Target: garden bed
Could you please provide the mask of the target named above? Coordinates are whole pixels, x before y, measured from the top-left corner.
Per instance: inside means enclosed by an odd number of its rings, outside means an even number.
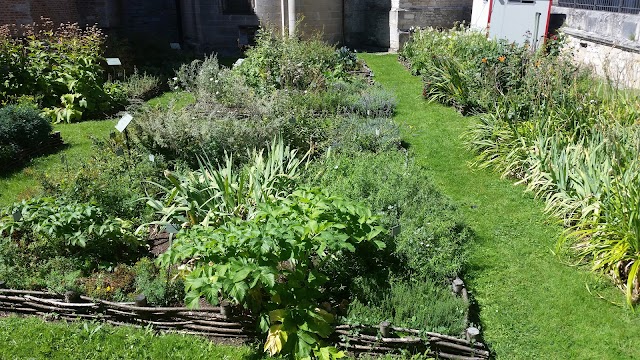
[[[127,138],[120,134],[96,140],[95,151],[85,164],[58,177],[43,176],[44,194],[0,210],[0,275],[12,289],[0,296],[4,309],[40,314],[56,313],[61,319],[93,319],[122,325],[151,326],[159,330],[207,334],[218,337],[266,337],[264,348],[271,355],[333,359],[342,357],[337,344],[355,352],[422,351],[430,348],[434,355],[456,359],[488,357],[487,348],[472,341],[456,339],[468,330],[469,301],[451,292],[450,281],[465,270],[466,244],[474,238],[453,203],[441,194],[401,144],[397,125],[390,119],[395,107],[394,96],[372,81],[373,74],[352,52],[337,50],[317,41],[301,41],[263,33],[242,64],[232,69],[221,67],[214,56],[183,65],[171,81],[172,88],[185,90],[194,101],[184,106],[153,106],[142,104],[132,109],[133,120]],[[236,312],[220,314],[228,302]],[[148,307],[139,302],[138,294],[144,294]],[[392,323],[378,334],[380,323]]]

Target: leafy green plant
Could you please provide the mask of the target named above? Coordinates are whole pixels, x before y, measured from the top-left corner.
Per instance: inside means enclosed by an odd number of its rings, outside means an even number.
[[[368,209],[340,198],[329,196],[317,190],[296,190],[291,195],[274,203],[261,205],[254,217],[247,220],[236,218],[218,227],[197,226],[179,234],[171,248],[158,259],[163,266],[186,263],[186,301],[191,306],[197,306],[202,296],[215,305],[222,299],[228,299],[260,315],[261,330],[268,333],[264,349],[271,354],[283,353],[300,358],[336,359],[344,355],[333,348],[324,345],[324,341],[332,332],[333,315],[318,307],[323,287],[329,279],[321,270],[324,264],[331,261],[342,252],[355,252],[360,243],[370,242],[381,249],[385,244],[376,238],[382,231]]]
[[[81,30],[77,24],[62,24],[56,27],[49,20],[41,24],[24,26],[20,29],[13,29],[5,25],[0,31],[0,69],[7,70],[1,72],[0,83],[0,102],[11,101],[25,95],[32,95],[39,101],[38,105],[47,110],[47,114],[56,122],[69,122],[78,120],[83,116],[93,116],[107,112],[120,105],[112,87],[104,87],[103,71],[99,63],[102,59],[101,54],[105,36],[96,26]]]
[[[68,202],[63,199],[43,198],[26,200],[1,210],[0,215],[0,233],[13,237],[22,237],[26,235],[29,242],[29,234],[46,237],[57,243],[61,249],[90,248],[94,250],[110,246],[119,245],[125,249],[135,250],[141,243],[139,237],[133,234],[131,222],[117,218],[107,217],[102,210],[94,205]]]

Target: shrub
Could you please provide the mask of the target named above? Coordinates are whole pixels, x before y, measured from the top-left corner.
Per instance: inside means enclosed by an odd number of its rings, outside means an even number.
[[[322,90],[331,80],[350,77],[347,72],[355,69],[358,65],[346,50],[337,50],[318,39],[301,40],[297,38],[281,37],[263,29],[256,37],[256,46],[247,51],[245,61],[235,70],[243,75],[248,85],[257,91],[263,93],[269,93],[278,89],[299,90]]]
[[[406,265],[404,272],[417,279],[424,278],[436,279],[440,281],[458,274],[464,269],[465,246],[472,238],[471,231],[464,223],[461,216],[451,201],[439,192],[422,169],[400,152],[393,151],[376,154],[360,153],[329,157],[312,169],[311,174],[317,174],[315,178],[311,177],[309,181],[325,188],[331,193],[363,201],[377,214],[381,216],[381,224],[387,228],[399,226],[401,231],[394,241],[395,253]]]
[[[120,104],[115,103],[117,88],[113,86],[105,86],[100,65],[102,45],[106,36],[95,26],[82,30],[75,24],[62,24],[58,27],[54,27],[52,22],[46,21],[39,25],[29,25],[13,31],[6,25],[0,29],[0,71],[0,102],[13,101],[23,95],[32,95],[39,101],[39,105],[45,109],[45,113],[55,122],[66,122],[77,121],[83,116],[93,116],[109,111]]]
[[[331,148],[343,153],[356,152],[380,152],[399,149],[401,141],[398,127],[395,122],[387,118],[361,118],[352,116],[345,118],[339,122],[332,137]]]
[[[36,150],[40,144],[47,141],[52,128],[47,119],[40,115],[39,111],[32,107],[23,105],[21,106],[10,105],[0,109],[0,164],[8,164],[26,155],[23,152],[31,150]]]
[[[140,74],[136,69],[134,74],[128,77],[120,86],[129,99],[135,99],[145,101],[159,95],[161,90],[160,81],[158,77],[144,73]]]

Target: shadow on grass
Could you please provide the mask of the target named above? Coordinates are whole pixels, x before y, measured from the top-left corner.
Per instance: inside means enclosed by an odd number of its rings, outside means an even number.
[[[0,168],[0,180],[5,180],[28,167],[33,160],[38,158],[55,154],[60,153],[71,147],[67,143],[48,149],[30,154],[28,157],[20,158],[14,162]]]

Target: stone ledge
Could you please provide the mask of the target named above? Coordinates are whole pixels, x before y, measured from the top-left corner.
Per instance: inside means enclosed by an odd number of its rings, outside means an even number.
[[[630,52],[640,53],[640,46],[636,43],[629,41],[622,41],[618,40],[608,37],[585,31],[569,28],[563,28],[562,31],[566,34],[573,37],[589,41],[595,43],[608,46]]]

